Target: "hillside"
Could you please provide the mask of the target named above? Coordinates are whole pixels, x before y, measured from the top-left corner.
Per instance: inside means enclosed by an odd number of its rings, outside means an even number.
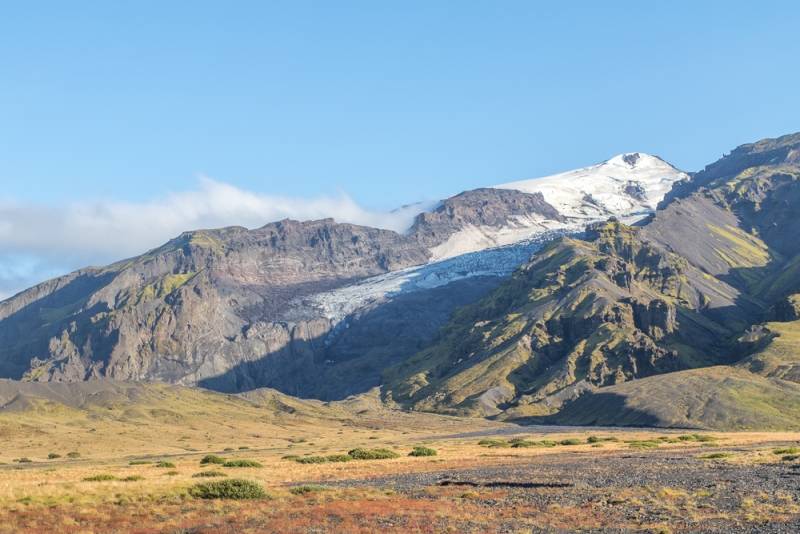
[[[538,252],[507,281],[479,301],[456,312],[431,346],[383,373],[386,397],[415,410],[516,419],[548,420],[567,423],[643,424],[742,428],[749,425],[779,427],[794,416],[797,397],[797,365],[792,346],[794,324],[763,321],[796,317],[797,299],[790,296],[800,288],[800,216],[800,134],[740,147],[690,180],[679,183],[654,215],[641,226],[631,227],[614,220],[588,227],[585,240],[561,237]],[[713,404],[714,408],[685,410],[672,401],[678,396],[695,396],[684,405]]]

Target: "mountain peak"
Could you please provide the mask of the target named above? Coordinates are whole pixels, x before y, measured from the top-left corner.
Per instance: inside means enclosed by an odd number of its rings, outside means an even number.
[[[495,188],[514,189],[528,193],[540,192],[546,201],[555,207],[566,217],[582,221],[606,218],[610,216],[633,217],[654,210],[657,204],[678,180],[688,179],[688,175],[658,157],[638,152],[621,154],[599,164],[550,176],[498,185]]]

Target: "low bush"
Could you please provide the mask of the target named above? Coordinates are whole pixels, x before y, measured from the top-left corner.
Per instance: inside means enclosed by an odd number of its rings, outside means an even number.
[[[211,454],[213,455],[207,455],[200,460],[200,465],[214,464],[218,464],[220,465],[224,464],[227,460],[219,456]]]
[[[48,459],[56,459],[61,458],[61,455],[56,453],[51,453],[49,454],[48,455]]]
[[[250,449],[249,446],[241,446],[240,445],[239,450],[248,450]]]
[[[357,448],[348,452],[348,455],[352,457],[355,460],[368,460],[389,459],[400,458],[399,454],[388,449],[383,448],[369,449]]]
[[[116,476],[108,474],[100,474],[84,478],[83,481],[91,482],[104,481],[108,481],[117,480]]]
[[[193,497],[205,499],[262,499],[271,498],[261,485],[256,482],[249,480],[236,478],[222,481],[196,484],[189,489],[189,492]]]
[[[281,458],[281,459],[286,460],[296,460],[301,457],[298,455],[286,455]]]
[[[155,467],[160,468],[175,468],[176,466],[173,462],[169,461],[161,461],[157,463],[156,462]]]
[[[328,491],[332,489],[331,487],[323,485],[313,484],[306,484],[308,485],[303,485],[290,489],[290,493],[297,495],[302,495],[308,493],[322,491]]]
[[[415,446],[408,456],[420,457],[437,456],[438,452],[434,449],[423,446]]]
[[[82,455],[78,452],[71,452],[67,454],[67,457],[72,458],[78,458]]]
[[[236,450],[232,447],[227,447],[222,450],[226,452],[232,451]]]
[[[593,444],[591,443],[610,442],[615,442],[619,441],[619,439],[615,437],[608,437],[602,438],[594,435],[587,437],[587,443]]]
[[[484,439],[480,441],[479,440],[478,445],[482,446],[495,447],[508,447],[512,445],[505,440],[499,439]]]
[[[163,474],[166,476],[176,476],[180,474],[180,472],[173,470],[172,470],[165,473]]]
[[[775,455],[792,454],[800,453],[800,448],[795,446],[789,447],[779,447],[772,450]]]
[[[332,462],[346,462],[351,461],[354,459],[350,456],[345,454],[337,454],[333,455],[329,455],[325,457],[327,461]]]
[[[144,477],[140,475],[133,475],[122,478],[121,480],[125,482],[129,482],[136,481],[144,480]]]
[[[635,449],[641,450],[647,448],[658,448],[660,444],[656,441],[632,441],[628,443],[630,448]]]
[[[561,441],[560,440],[560,445],[567,446],[581,445],[584,444],[584,441],[580,439],[576,438],[568,438],[570,439],[565,439]]]
[[[191,478],[217,477],[226,477],[228,476],[225,472],[215,471],[211,471],[207,471],[194,474]]]
[[[304,464],[312,464],[325,463],[328,461],[325,457],[315,456],[309,456],[311,457],[299,458],[295,460],[297,463]]]
[[[708,435],[696,434],[691,434],[687,435],[682,435],[677,437],[678,440],[683,441],[691,441],[706,442],[710,442],[717,441],[717,438]]]
[[[33,461],[28,458],[24,457],[17,460],[20,463],[33,463],[31,462]]]
[[[135,460],[130,462],[129,461],[129,465],[144,465],[151,464],[154,462],[147,460]]]
[[[263,465],[253,460],[241,459],[243,460],[232,460],[224,463],[223,466],[224,467],[245,468],[250,467],[259,468]]]
[[[545,441],[529,441],[519,439],[521,440],[515,440],[511,448],[517,448],[540,447],[553,447],[559,444],[553,441],[543,440]]]

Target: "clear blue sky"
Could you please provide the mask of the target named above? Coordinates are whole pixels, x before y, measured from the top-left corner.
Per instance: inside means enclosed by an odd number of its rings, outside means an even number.
[[[0,3],[0,199],[47,203],[97,197],[138,201],[194,187],[199,174],[252,191],[303,196],[344,191],[362,205],[379,209],[450,194],[466,189],[553,173],[587,165],[626,151],[652,152],[685,170],[697,170],[738,144],[800,130],[799,2],[428,2],[79,2],[18,1]]]

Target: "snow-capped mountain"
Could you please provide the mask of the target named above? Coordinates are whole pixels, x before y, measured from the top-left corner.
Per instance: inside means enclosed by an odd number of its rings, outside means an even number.
[[[688,175],[657,157],[640,153],[621,154],[600,164],[551,176],[497,185],[496,188],[513,189],[528,193],[541,192],[547,202],[554,206],[565,217],[577,220],[592,220],[610,216],[625,217],[652,212],[677,180],[689,179]]]
[[[161,380],[225,391],[241,391],[256,387],[273,387],[290,394],[330,399],[343,397],[378,385],[382,370],[409,357],[429,342],[455,309],[473,303],[498,285],[545,243],[563,234],[580,234],[589,222],[615,216],[628,223],[652,210],[676,180],[688,177],[656,157],[628,153],[591,167],[554,176],[463,192],[440,201],[401,208],[415,222],[405,233],[327,220],[274,222],[253,230],[237,227],[187,232],[140,256],[102,268],[87,268],[36,286],[0,304],[0,377],[63,381],[108,377],[139,380]]]
[[[454,281],[477,276],[506,277],[544,244],[557,236],[580,234],[586,225],[613,216],[627,223],[633,223],[653,211],[675,181],[689,179],[688,175],[655,156],[637,153],[619,155],[596,165],[551,176],[497,185],[492,188],[516,190],[526,193],[541,193],[546,201],[557,209],[566,219],[559,221],[535,213],[514,216],[504,227],[468,224],[453,234],[443,243],[431,249],[433,255],[428,264],[395,271],[334,290],[297,299],[292,307],[296,309],[315,310],[335,322],[342,320],[356,309],[383,298],[439,287]]]

